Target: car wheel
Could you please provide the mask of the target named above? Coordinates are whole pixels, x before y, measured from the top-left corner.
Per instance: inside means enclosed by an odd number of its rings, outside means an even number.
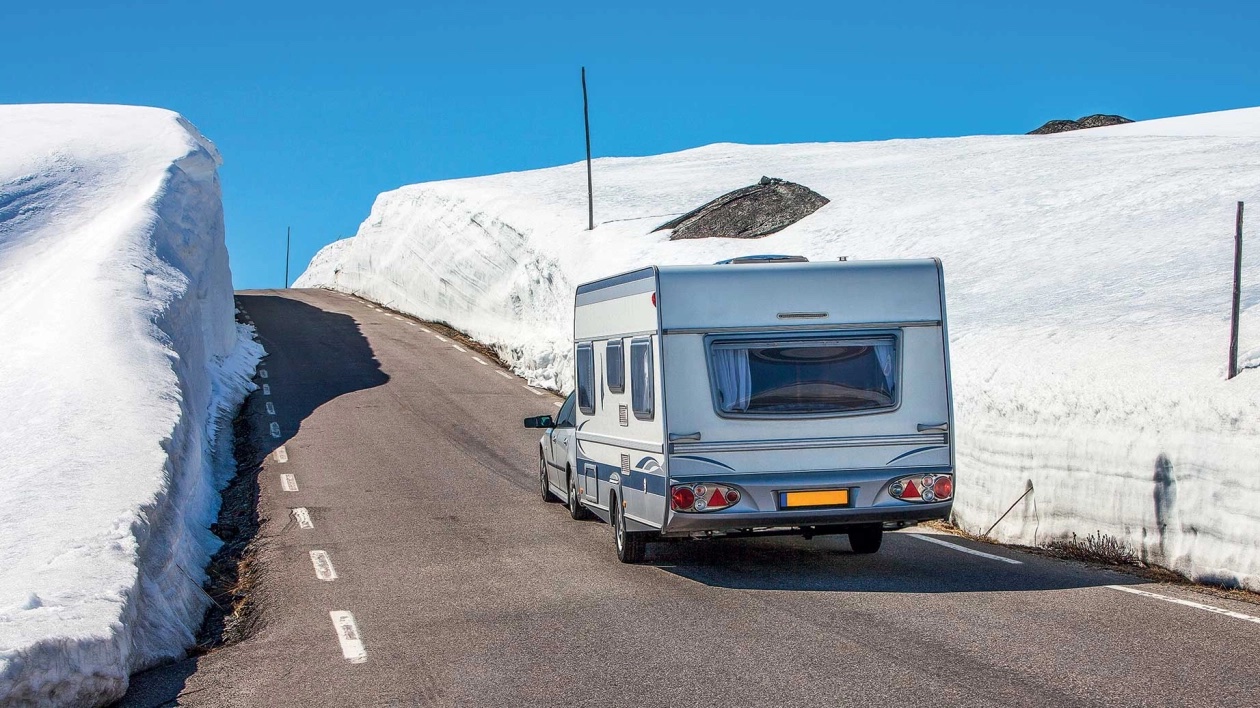
[[[551,492],[548,481],[547,468],[547,463],[544,455],[540,450],[539,465],[539,480],[542,500],[546,503],[558,501],[558,498]]]
[[[583,520],[589,518],[589,512],[580,500],[578,490],[571,471],[567,474],[568,484],[568,503],[567,505],[571,518],[575,520]]]
[[[849,541],[853,552],[857,554],[872,554],[878,552],[882,543],[883,530],[882,526],[871,526],[852,530],[848,532]]]
[[[610,507],[615,542],[618,558],[623,563],[632,564],[641,563],[645,556],[646,546],[646,539],[642,533],[632,533],[627,530],[624,512],[616,498],[612,497]]]

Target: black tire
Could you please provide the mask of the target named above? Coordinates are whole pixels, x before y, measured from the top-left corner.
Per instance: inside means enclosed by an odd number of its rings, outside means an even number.
[[[883,531],[882,526],[871,526],[850,530],[848,534],[851,547],[855,554],[873,554],[879,551],[882,543]]]
[[[568,486],[568,501],[567,506],[570,515],[573,520],[584,520],[590,517],[590,513],[581,502],[577,488],[571,470],[566,475]]]
[[[548,483],[547,474],[547,463],[544,455],[540,450],[539,467],[539,479],[542,501],[546,503],[558,502],[559,500],[551,491]]]
[[[624,513],[616,497],[611,497],[610,512],[617,555],[620,561],[627,564],[636,564],[642,562],[645,556],[646,548],[646,539],[644,533],[632,533],[627,530]]]

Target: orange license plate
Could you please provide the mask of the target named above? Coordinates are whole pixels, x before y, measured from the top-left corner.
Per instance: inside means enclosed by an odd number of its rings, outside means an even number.
[[[779,492],[779,507],[785,509],[808,508],[844,507],[849,505],[850,499],[850,489],[839,489],[835,490],[820,490]]]

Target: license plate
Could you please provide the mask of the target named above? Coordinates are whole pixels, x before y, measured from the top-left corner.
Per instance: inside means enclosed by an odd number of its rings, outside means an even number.
[[[849,489],[839,489],[835,490],[820,490],[779,492],[779,506],[784,509],[793,508],[809,508],[842,507],[849,505],[850,493]]]

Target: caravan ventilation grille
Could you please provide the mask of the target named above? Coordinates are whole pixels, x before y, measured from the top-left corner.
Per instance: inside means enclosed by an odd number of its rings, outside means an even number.
[[[626,475],[630,475],[630,459],[629,455],[623,454],[620,457],[620,462],[621,470],[622,474]]]
[[[628,421],[629,415],[628,410],[628,406],[622,403],[619,407],[619,424],[623,427],[628,427]]]

